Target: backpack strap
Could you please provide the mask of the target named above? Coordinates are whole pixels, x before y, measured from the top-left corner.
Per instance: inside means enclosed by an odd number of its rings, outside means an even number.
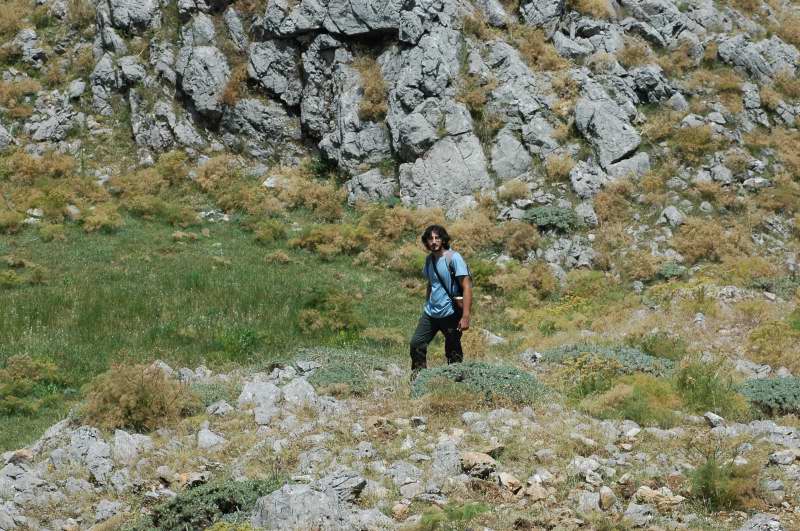
[[[429,263],[432,268],[434,273],[442,286],[451,302],[455,308],[455,304],[453,300],[453,296],[439,273],[435,262],[431,253],[426,260],[426,268]]]

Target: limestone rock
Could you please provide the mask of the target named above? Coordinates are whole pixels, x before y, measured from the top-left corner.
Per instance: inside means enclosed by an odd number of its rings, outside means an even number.
[[[380,169],[376,168],[356,176],[345,183],[345,187],[348,193],[348,202],[352,204],[359,200],[364,200],[372,202],[389,199],[396,196],[397,190],[397,184],[393,176],[385,176]]]
[[[220,124],[223,131],[223,140],[228,147],[241,149],[253,156],[259,158],[265,158],[279,154],[284,155],[293,151],[292,143],[300,140],[302,136],[300,124],[296,117],[289,115],[282,105],[274,101],[251,98],[240,99],[233,107],[225,107]]]
[[[585,138],[591,143],[596,153],[601,166],[605,168],[633,153],[638,147],[641,141],[641,137],[631,124],[625,111],[599,86],[590,84],[576,104],[575,115],[576,125]]]
[[[565,0],[526,0],[520,4],[520,12],[526,24],[536,27],[543,27],[548,28],[553,26],[563,14],[565,9]]]
[[[209,119],[215,120],[222,116],[222,106],[220,100],[230,75],[230,69],[223,53],[214,46],[201,46],[197,47],[185,46],[180,50],[176,62],[176,81],[180,89],[191,101],[196,111]]]
[[[483,478],[488,477],[496,468],[496,461],[490,456],[486,454],[477,452],[463,452],[461,455],[461,464],[463,471],[472,476]]]
[[[160,2],[157,0],[107,0],[108,10],[111,21],[115,28],[138,33],[156,27],[160,26]]]
[[[404,203],[421,207],[449,207],[458,197],[482,190],[491,188],[493,183],[486,169],[486,162],[480,142],[472,133],[451,137],[446,137],[438,141],[424,157],[411,164],[401,164],[400,169],[400,196]]]
[[[295,106],[299,104],[302,97],[303,86],[301,78],[300,65],[300,49],[293,43],[288,41],[270,40],[270,41],[251,43],[249,50],[249,56],[247,68],[249,77],[255,80],[264,88],[281,99],[289,106]]]
[[[532,158],[515,134],[511,130],[504,129],[496,138],[491,154],[492,160],[492,167],[497,177],[503,180],[511,179],[527,172],[530,168]]]
[[[794,74],[800,61],[800,52],[793,46],[784,42],[777,35],[753,44],[745,35],[739,35],[723,38],[718,45],[718,53],[722,60],[745,71],[753,78],[761,82],[767,82],[777,73],[784,71]]]
[[[287,484],[280,489],[268,495],[257,500],[251,520],[252,526],[270,529],[318,529],[322,531],[333,531],[341,529],[350,529],[350,516],[348,508],[341,502],[334,490],[324,491],[309,485],[295,485]]]

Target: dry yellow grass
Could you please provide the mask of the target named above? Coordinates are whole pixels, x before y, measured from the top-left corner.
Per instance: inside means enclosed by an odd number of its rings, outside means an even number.
[[[545,170],[548,177],[551,181],[563,181],[567,180],[571,171],[574,167],[576,163],[570,155],[566,154],[553,154],[548,156],[545,162]]]
[[[15,119],[20,119],[29,117],[32,113],[32,107],[25,100],[26,97],[34,94],[41,90],[42,86],[37,80],[31,79],[26,79],[19,81],[4,81],[0,82],[0,106],[6,108],[8,116]]]
[[[373,57],[365,56],[357,58],[352,65],[360,72],[363,86],[364,94],[360,104],[359,113],[359,119],[367,121],[379,121],[384,119],[388,110],[387,94],[388,90],[383,77],[380,66]]]
[[[642,136],[650,142],[654,144],[662,141],[671,136],[675,130],[683,115],[682,113],[665,109],[648,116],[647,121],[642,128]]]
[[[534,70],[559,70],[569,67],[569,62],[560,56],[551,43],[548,42],[544,32],[542,30],[522,25],[509,26],[509,36],[512,43],[518,50],[523,60]]]
[[[632,202],[632,197],[635,190],[632,183],[627,180],[621,180],[611,184],[595,196],[594,203],[595,210],[599,219],[602,223],[619,222],[624,222],[630,218],[630,214]]]
[[[518,199],[526,198],[530,194],[530,189],[528,184],[518,179],[513,179],[504,183],[498,190],[498,200],[505,202],[512,202]]]
[[[616,14],[611,4],[608,0],[567,0],[567,7],[580,13],[597,19],[610,19],[615,18]]]
[[[247,82],[248,76],[246,64],[239,64],[232,69],[230,77],[221,97],[221,101],[226,105],[232,107],[239,101],[245,92],[247,87]]]
[[[633,36],[625,36],[624,41],[624,46],[617,54],[617,58],[621,64],[628,68],[648,64],[652,62],[653,55],[649,45],[644,40],[639,37]]]
[[[774,78],[774,85],[777,90],[787,98],[794,100],[800,98],[800,81],[797,76],[791,74],[791,72],[785,70],[778,73]],[[800,24],[800,18],[798,18],[797,23]]]
[[[25,18],[31,11],[31,2],[24,0],[6,0],[0,12],[0,40],[6,41],[13,37],[17,32],[25,27]]]
[[[677,47],[668,53],[658,58],[658,63],[666,74],[672,77],[678,77],[682,76],[695,67],[695,61],[692,57],[691,53],[692,49],[691,44],[687,42],[683,42]]]

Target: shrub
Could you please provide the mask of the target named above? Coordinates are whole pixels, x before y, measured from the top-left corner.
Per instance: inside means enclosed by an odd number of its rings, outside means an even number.
[[[646,374],[636,374],[620,378],[611,389],[599,395],[588,397],[581,402],[581,407],[591,414],[600,418],[609,419],[627,419],[632,420],[643,426],[658,426],[662,428],[669,428],[675,426],[678,420],[674,411],[680,407],[681,401],[668,381]]]
[[[497,197],[500,202],[510,203],[519,199],[523,199],[528,197],[530,193],[530,185],[522,180],[517,179],[513,179],[504,183],[497,191]]]
[[[670,77],[681,77],[688,71],[695,67],[696,61],[693,56],[692,45],[689,41],[684,41],[677,47],[668,53],[658,58],[658,63],[664,71]]]
[[[737,392],[737,388],[726,367],[720,363],[705,363],[698,360],[692,360],[682,364],[675,374],[675,386],[680,391],[684,403],[688,408],[697,413],[712,411],[726,418],[737,420],[742,420],[748,415],[749,409],[744,397]]]
[[[472,254],[480,250],[495,246],[501,238],[501,230],[493,219],[488,216],[487,213],[481,210],[473,210],[451,225],[449,231],[454,245],[464,252]]]
[[[0,233],[7,234],[11,234],[16,232],[20,229],[25,218],[25,216],[18,212],[10,210],[0,210]]]
[[[348,224],[332,224],[328,225],[317,225],[307,228],[301,236],[289,241],[289,245],[308,249],[318,254],[323,258],[330,258],[337,255],[344,254],[352,255],[364,250],[369,241],[369,233],[365,227]]]
[[[566,154],[556,155],[558,154],[552,154],[547,157],[545,161],[545,170],[548,177],[552,181],[566,181],[569,177],[571,171],[575,165],[575,161],[570,155]]]
[[[631,205],[634,189],[630,181],[622,180],[610,184],[609,186],[599,192],[594,199],[594,208],[599,219],[602,223],[617,222],[627,222],[630,218],[630,214],[632,209]]]
[[[785,299],[792,299],[797,293],[798,288],[800,288],[800,277],[792,276],[780,276],[778,277],[756,277],[749,283],[749,287],[770,292],[775,294]]]
[[[4,3],[3,8],[0,12],[0,37],[4,42],[10,40],[23,26],[23,22],[31,7],[28,2],[21,0],[10,0]]]
[[[32,156],[22,151],[17,151],[0,160],[0,179],[7,178],[13,182],[26,185],[30,185],[42,179],[61,179],[73,175],[77,166],[75,159],[71,156],[51,152],[39,157]]]
[[[32,415],[36,413],[42,405],[58,399],[62,392],[67,386],[67,382],[62,375],[62,371],[53,363],[46,360],[36,359],[23,355],[14,355],[7,359],[4,367],[0,369],[0,414],[9,415],[23,414]]]
[[[616,379],[627,372],[624,366],[617,360],[613,358],[589,353],[585,353],[575,357],[564,360],[562,367],[557,372],[559,381],[564,382],[566,386],[566,393],[573,398],[581,399],[587,396],[607,391],[613,386]]]
[[[38,230],[41,240],[45,242],[50,242],[55,240],[66,241],[65,227],[61,224],[56,224],[46,223],[40,225]]]
[[[526,219],[533,224],[543,229],[552,229],[567,232],[582,225],[573,209],[553,206],[542,206],[540,207],[535,207],[527,211],[526,215]]]
[[[637,348],[648,355],[671,360],[676,361],[680,360],[686,356],[688,352],[688,344],[681,337],[662,331],[658,331],[645,335],[634,335],[626,337],[626,344],[632,347]]]
[[[530,224],[518,221],[511,221],[502,225],[504,246],[509,255],[521,261],[527,259],[529,253],[538,247],[540,237],[537,229]]]
[[[691,164],[697,164],[702,163],[706,156],[718,151],[722,147],[721,142],[714,138],[714,133],[709,125],[694,127],[686,127],[680,128],[672,134],[672,140],[673,146],[678,156],[685,161]]]
[[[543,352],[543,362],[562,363],[584,356],[606,358],[616,361],[625,373],[642,372],[651,374],[655,376],[662,376],[670,372],[674,368],[674,363],[668,359],[659,358],[645,354],[642,350],[632,347],[620,345],[601,345],[584,343],[586,344],[574,344],[562,346]]]
[[[124,221],[118,210],[117,206],[112,203],[106,203],[95,207],[82,219],[83,227],[86,232],[91,232],[100,231],[109,233],[117,230],[124,225]]]
[[[365,56],[358,58],[353,62],[353,66],[359,71],[362,81],[364,94],[359,107],[359,118],[362,120],[379,121],[384,119],[388,110],[387,93],[387,88],[381,70],[380,66],[374,58]]]
[[[332,181],[324,182],[315,181],[308,178],[294,177],[289,183],[288,187],[280,193],[279,197],[291,208],[305,208],[310,210],[321,220],[330,222],[338,220],[342,215],[346,191],[336,186]]]
[[[181,493],[172,499],[153,507],[151,514],[132,525],[123,529],[127,531],[170,531],[180,529],[205,529],[228,514],[252,511],[258,499],[271,493],[279,488],[282,483],[277,477],[266,480],[223,481],[206,484]]]
[[[469,110],[474,119],[480,119],[483,115],[484,108],[492,91],[497,87],[497,82],[494,80],[483,82],[479,76],[471,75],[465,75],[463,83],[456,97],[457,101],[465,104]]]
[[[511,42],[518,50],[522,58],[533,71],[546,70],[559,70],[569,67],[569,62],[562,58],[551,43],[547,42],[546,36],[543,30],[523,25],[514,25],[509,28],[509,34]]]
[[[615,14],[614,10],[608,0],[567,0],[567,7],[584,15],[599,19],[609,19],[614,18]]]
[[[717,454],[709,457],[690,474],[691,490],[691,497],[699,501],[710,511],[741,509],[752,507],[754,500],[760,495],[760,483],[759,479],[761,468],[759,463],[755,462],[745,465],[736,465],[731,462],[722,462]]]
[[[794,377],[784,377],[786,378],[754,379],[746,381],[739,387],[739,391],[749,402],[768,415],[800,414],[800,378]]]
[[[621,269],[627,279],[645,282],[652,280],[657,275],[660,262],[660,258],[655,256],[648,250],[633,250],[627,254],[621,262]]]
[[[770,321],[759,326],[750,333],[748,340],[750,349],[749,357],[758,363],[767,363],[775,367],[784,366],[795,372],[800,368],[800,331],[793,328],[790,323],[782,321]]]
[[[531,375],[509,366],[495,365],[479,362],[467,362],[449,365],[421,371],[412,385],[412,397],[417,398],[428,393],[435,391],[441,378],[457,383],[473,393],[477,393],[490,402],[495,399],[507,400],[516,404],[527,404],[544,397],[548,394],[548,390]]]
[[[633,36],[625,36],[624,41],[624,47],[617,54],[617,58],[621,64],[628,68],[644,65],[652,62],[652,52],[649,45],[641,38]]]
[[[303,332],[326,331],[330,332],[351,331],[357,331],[365,328],[365,323],[357,316],[352,295],[333,288],[315,292],[304,304],[304,309],[298,313],[298,325]]]
[[[314,361],[322,365],[309,377],[309,382],[322,394],[357,395],[364,395],[370,390],[373,380],[370,373],[375,370],[383,370],[385,366],[385,360],[378,356],[355,350],[349,350],[333,348],[315,348],[313,349],[303,349],[297,352],[294,359],[298,361]]]
[[[467,503],[463,505],[458,505],[449,503],[438,510],[428,510],[423,513],[418,527],[418,531],[431,531],[457,529],[456,528],[460,529],[470,521],[479,515],[490,511],[490,506],[482,503]]]
[[[247,87],[248,76],[247,65],[243,63],[235,66],[232,70],[228,81],[223,91],[221,98],[222,103],[230,107],[234,107],[241,98]]]
[[[197,405],[196,399],[187,386],[169,378],[158,368],[141,365],[114,365],[111,369],[95,378],[89,385],[83,415],[91,424],[111,430],[118,428],[138,431],[150,431],[169,423],[194,411]]]
[[[254,233],[256,241],[259,243],[267,245],[286,238],[286,232],[283,222],[276,220],[264,220],[257,223],[254,228]]]
[[[693,217],[689,217],[679,229],[673,239],[673,245],[686,260],[688,264],[694,264],[700,260],[719,261],[721,258],[722,248],[725,238],[722,226],[711,220]]]
[[[665,280],[680,279],[685,277],[687,273],[687,268],[675,262],[667,262],[660,267],[657,274],[659,278]]]

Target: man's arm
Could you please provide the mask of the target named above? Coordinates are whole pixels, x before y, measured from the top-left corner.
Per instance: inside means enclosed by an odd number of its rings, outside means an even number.
[[[470,326],[470,318],[472,299],[472,284],[470,276],[463,276],[459,278],[461,286],[461,290],[463,297],[463,309],[462,316],[459,322],[459,328],[462,332],[468,330]]]

